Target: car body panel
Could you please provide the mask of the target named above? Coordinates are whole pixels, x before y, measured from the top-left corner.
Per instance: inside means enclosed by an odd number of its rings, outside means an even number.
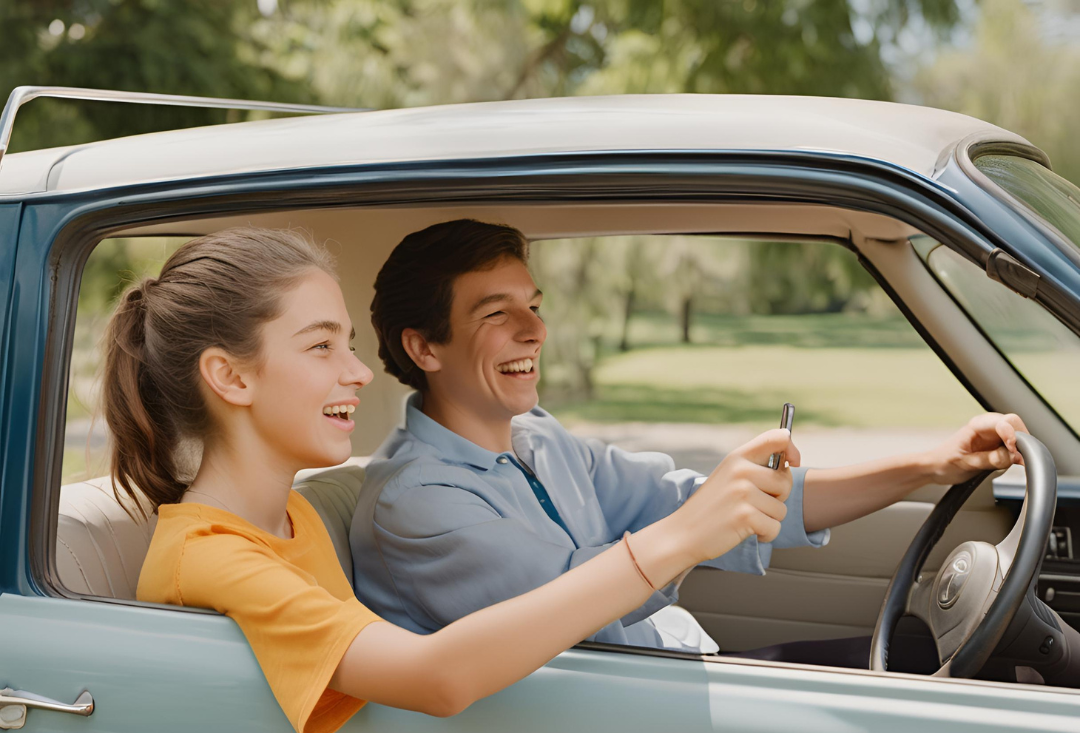
[[[8,155],[0,166],[0,194],[38,191],[98,189],[121,185],[262,171],[321,168],[396,162],[439,161],[587,151],[694,150],[722,148],[736,150],[816,151],[864,157],[889,162],[930,178],[954,143],[973,134],[991,135],[1000,140],[1028,144],[1022,137],[965,115],[920,106],[852,99],[755,95],[711,95],[675,94],[516,100],[270,120],[142,135],[74,147]]]
[[[2,410],[5,442],[0,505],[0,683],[70,703],[85,688],[95,696],[99,708],[89,719],[30,710],[26,731],[141,731],[148,727],[289,730],[238,626],[222,615],[62,596],[47,560],[63,436],[62,414],[56,409],[66,392],[68,350],[79,268],[95,239],[117,229],[182,217],[306,207],[482,201],[605,200],[793,200],[845,206],[904,218],[981,262],[997,246],[1008,246],[1036,267],[1051,266],[1034,235],[998,203],[975,214],[941,154],[972,131],[1020,138],[961,116],[930,113],[926,145],[913,142],[890,160],[865,157],[876,146],[890,148],[915,111],[873,106],[873,120],[888,120],[885,132],[860,131],[855,116],[809,114],[790,127],[786,150],[668,151],[550,152],[555,137],[536,137],[534,155],[503,155],[520,150],[522,134],[545,124],[544,109],[561,117],[552,128],[570,148],[576,101],[353,115],[160,134],[67,150],[43,171],[25,161],[0,171],[0,191],[12,170],[51,189],[0,200],[0,227],[16,215],[21,232],[14,265],[9,332]],[[533,675],[448,721],[369,704],[344,730],[619,730],[675,727],[685,732],[738,729],[765,731],[907,730],[948,724],[957,730],[1069,730],[1080,715],[1080,696],[1067,691],[765,664],[745,664],[578,648],[564,653]],[[673,137],[716,117],[723,101],[678,97],[668,117],[653,99],[585,101],[596,146],[608,124],[635,110],[648,117],[633,133],[645,141],[660,128]],[[399,158],[412,135],[434,147],[446,124],[446,156],[465,148],[465,138],[487,157],[355,165],[378,141],[397,140]],[[823,150],[827,140],[861,139],[864,153]],[[291,150],[286,142],[301,130],[315,138],[325,128],[326,137]],[[1080,315],[1080,285],[1058,272]],[[805,149],[796,131],[829,130]],[[241,145],[237,158],[228,162],[217,145]],[[328,145],[334,139],[354,141],[347,155]],[[415,155],[437,156],[433,149],[418,145]],[[862,108],[838,102],[830,99],[833,110]],[[364,125],[383,136],[363,139]],[[252,132],[250,146],[243,148],[242,131]],[[723,128],[696,133],[721,138]]]

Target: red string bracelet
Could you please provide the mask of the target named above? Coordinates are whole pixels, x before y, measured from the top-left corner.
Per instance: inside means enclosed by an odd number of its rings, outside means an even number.
[[[626,531],[623,536],[622,539],[627,549],[635,568],[640,576],[654,592],[658,591],[654,584],[647,577],[640,566],[632,550],[629,542],[630,532]]]

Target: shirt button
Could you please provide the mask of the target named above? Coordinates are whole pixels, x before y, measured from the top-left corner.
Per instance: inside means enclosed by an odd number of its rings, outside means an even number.
[[[510,461],[509,460],[506,456],[501,456],[497,458],[497,463],[502,464],[506,464]]]

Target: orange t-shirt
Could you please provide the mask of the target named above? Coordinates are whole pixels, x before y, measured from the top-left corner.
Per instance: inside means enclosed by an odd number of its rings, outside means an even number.
[[[196,503],[161,505],[158,510],[159,519],[138,581],[137,598],[142,601],[213,609],[232,618],[242,629],[279,704],[298,733],[332,733],[362,707],[365,702],[326,687],[346,651],[360,630],[380,618],[357,600],[340,564],[328,532],[316,510],[297,491],[291,491],[287,506],[294,538],[281,539],[224,510]]]

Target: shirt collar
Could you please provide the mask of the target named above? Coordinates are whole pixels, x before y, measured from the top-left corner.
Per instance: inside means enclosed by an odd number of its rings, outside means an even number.
[[[497,459],[501,454],[490,451],[448,429],[422,412],[422,395],[417,392],[409,396],[406,405],[406,430],[417,439],[433,447],[446,457],[455,462],[470,465],[483,470],[489,470],[494,467]]]

